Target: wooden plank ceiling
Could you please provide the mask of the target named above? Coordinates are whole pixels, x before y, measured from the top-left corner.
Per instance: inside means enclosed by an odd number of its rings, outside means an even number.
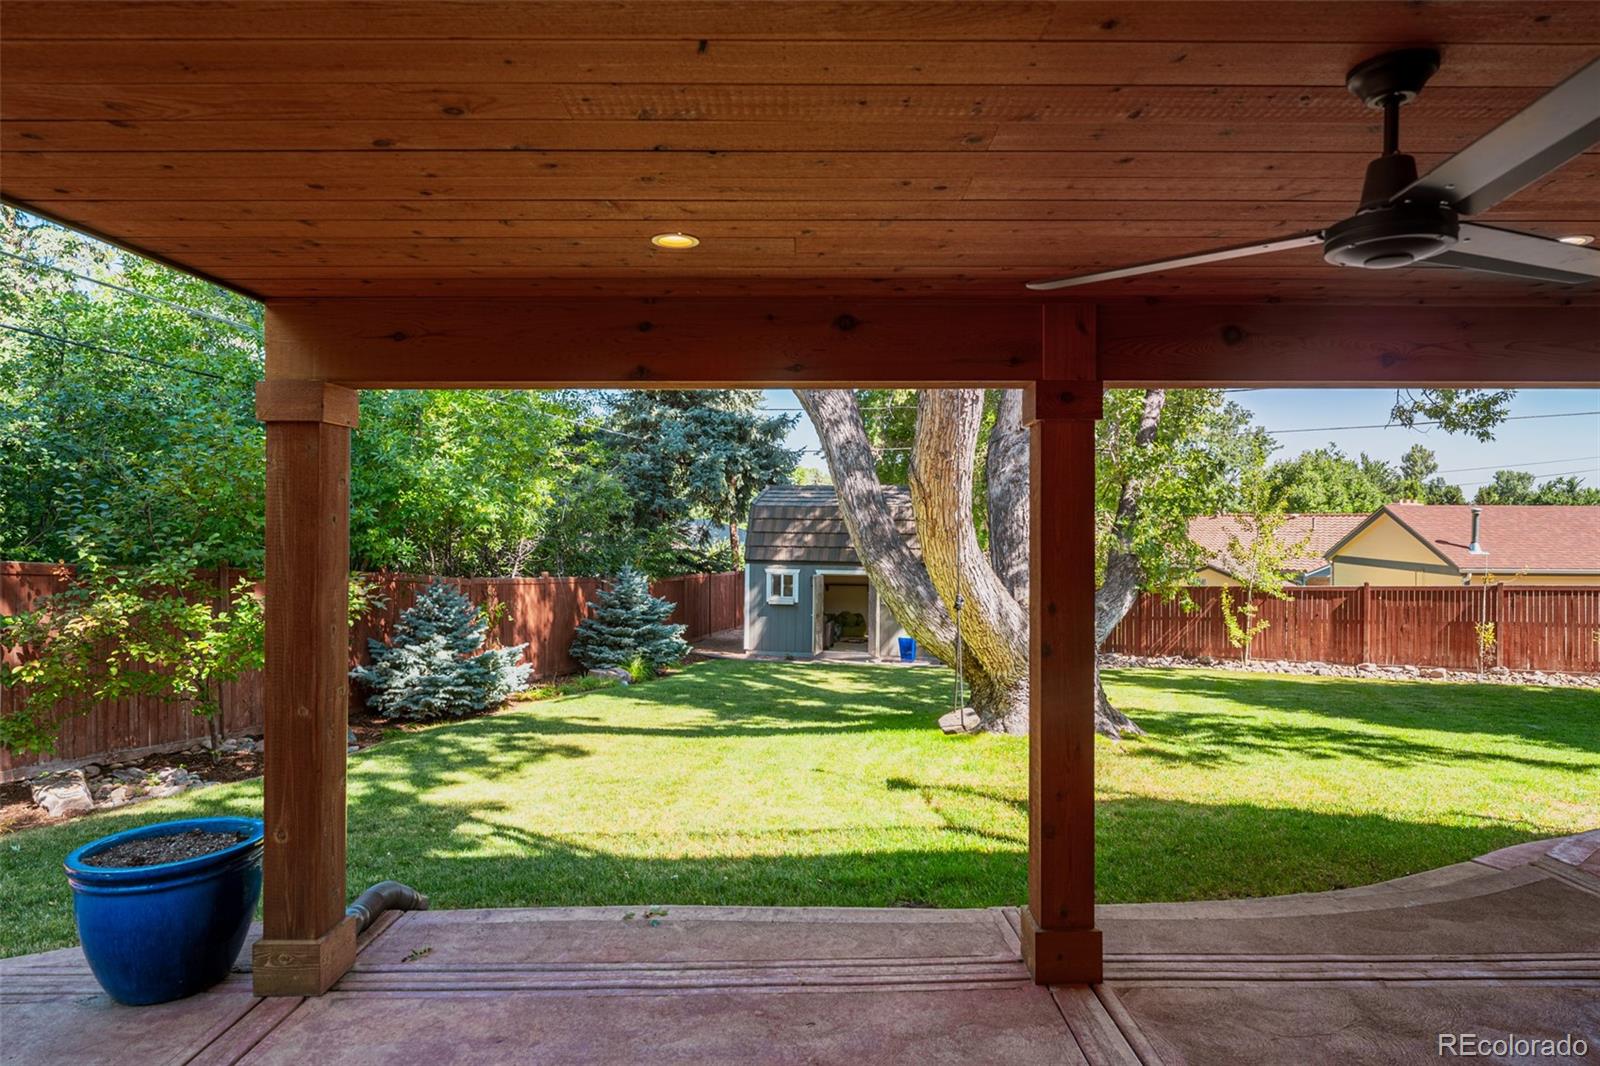
[[[1351,65],[1395,45],[1438,44],[1443,69],[1404,117],[1403,142],[1424,169],[1469,143],[1600,52],[1600,4],[1579,0],[1449,3],[1046,2],[1042,3],[456,3],[247,0],[225,3],[7,0],[0,15],[0,191],[8,199],[260,295],[917,294],[1023,297],[1022,282],[1319,227],[1350,213],[1380,136],[1378,119],[1342,87]],[[1069,299],[1595,302],[1596,294],[1445,271],[1360,272],[1327,267],[1314,249],[1072,291]],[[1600,154],[1588,153],[1483,218],[1550,235],[1600,232]],[[650,235],[680,228],[703,240],[692,252],[655,250]]]

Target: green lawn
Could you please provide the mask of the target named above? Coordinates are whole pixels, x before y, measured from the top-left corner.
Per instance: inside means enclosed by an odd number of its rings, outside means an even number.
[[[948,704],[950,676],[942,671],[717,661],[650,684],[526,704],[495,715],[397,736],[350,760],[350,889],[392,876],[425,890],[440,907],[654,903],[978,906],[1021,902],[1026,889],[1026,738],[992,736],[944,737],[934,723]],[[1099,890],[1104,901],[1181,900],[1319,890],[1371,882],[1454,862],[1504,845],[1600,826],[1600,701],[1593,691],[1125,670],[1108,677],[1112,698],[1150,732],[1145,739],[1099,744]],[[0,839],[0,956],[66,945],[75,939],[60,858],[79,843],[137,824],[194,814],[259,812],[260,782],[241,782]]]

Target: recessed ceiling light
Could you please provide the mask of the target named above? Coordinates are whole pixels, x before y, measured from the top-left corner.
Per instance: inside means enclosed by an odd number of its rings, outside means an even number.
[[[1571,245],[1583,246],[1592,244],[1596,239],[1594,235],[1588,234],[1576,234],[1559,237],[1558,239],[1561,243],[1565,243]]]
[[[691,235],[680,232],[670,232],[653,235],[651,239],[652,244],[660,248],[674,250],[683,250],[693,248],[700,244],[699,239]]]

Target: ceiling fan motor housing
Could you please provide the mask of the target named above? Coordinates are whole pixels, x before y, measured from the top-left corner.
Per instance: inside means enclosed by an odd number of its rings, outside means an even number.
[[[1332,264],[1370,269],[1392,269],[1423,260],[1449,249],[1457,243],[1459,230],[1457,214],[1445,204],[1402,203],[1361,212],[1330,227],[1324,242],[1324,259]]]

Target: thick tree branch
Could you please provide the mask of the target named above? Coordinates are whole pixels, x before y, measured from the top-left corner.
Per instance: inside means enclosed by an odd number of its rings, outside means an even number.
[[[988,677],[1000,687],[1026,680],[1028,646],[1026,615],[996,575],[977,540],[972,514],[975,453],[983,411],[983,391],[969,390],[924,390],[920,395],[910,474],[911,492],[925,568],[944,602],[953,603],[959,594],[965,602],[959,620],[964,643],[981,662]]]
[[[999,394],[996,417],[988,438],[986,460],[987,513],[990,565],[1017,604],[1026,610],[1029,590],[1029,432],[1022,422],[1022,390],[1002,390]]]
[[[856,551],[882,603],[906,629],[934,655],[948,662],[955,659],[955,625],[922,563],[897,528],[876,473],[875,460],[854,394],[849,390],[796,390],[796,394],[817,430],[837,492],[841,513]]]

